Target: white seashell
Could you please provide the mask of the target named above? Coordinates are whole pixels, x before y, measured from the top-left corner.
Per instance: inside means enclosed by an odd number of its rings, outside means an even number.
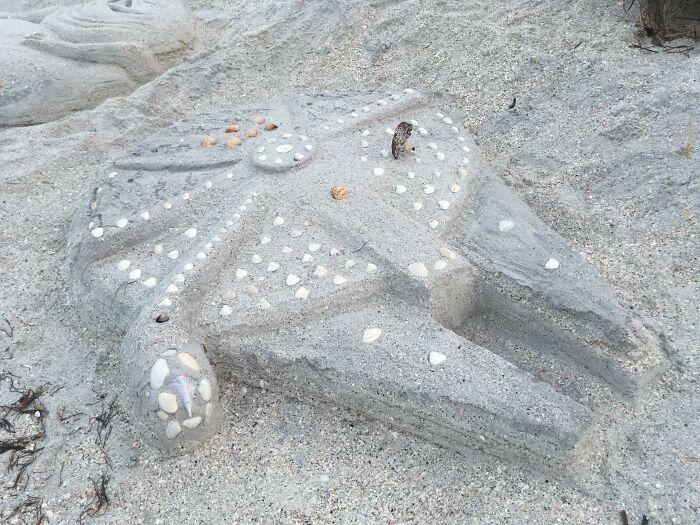
[[[382,329],[374,327],[376,328],[369,328],[364,331],[362,339],[364,343],[370,343],[376,341],[382,334]]]
[[[286,282],[287,286],[292,286],[297,284],[301,281],[300,277],[294,274],[289,274],[287,277]]]
[[[445,115],[443,113],[437,112],[436,114],[436,118],[437,117],[440,119],[444,118]]]
[[[194,267],[192,263],[187,263],[183,266],[183,270],[187,271],[191,271],[193,268]]]
[[[175,355],[177,351],[173,350],[167,350],[162,353],[162,355],[165,357],[171,357]]]
[[[313,257],[309,254],[307,253],[302,257],[302,261],[306,263],[311,262],[313,261]]]
[[[336,275],[333,279],[333,283],[337,285],[342,285],[347,283],[347,279],[344,276],[340,275]]]
[[[275,149],[276,152],[281,153],[286,153],[291,151],[295,148],[290,144],[284,144],[277,146]]]
[[[264,310],[268,309],[272,306],[271,305],[267,300],[263,298],[260,302],[259,305],[260,308]]]
[[[431,143],[428,144],[428,147],[431,149],[435,150],[437,149],[437,145],[436,144],[431,142]]]
[[[164,411],[171,414],[177,412],[178,406],[176,395],[171,393],[166,392],[162,392],[158,394],[158,406]]]
[[[241,280],[247,277],[248,276],[248,272],[244,269],[240,268],[236,270],[235,275],[238,280]]]
[[[340,252],[340,250],[336,248],[331,248],[330,253],[331,256],[337,256]]]
[[[435,188],[431,185],[425,185],[424,188],[424,193],[428,195],[432,194],[435,192]]]
[[[190,369],[195,372],[197,372],[200,370],[200,366],[194,357],[188,353],[184,352],[179,352],[177,355],[178,359],[182,365]]]
[[[305,159],[305,157],[302,153],[298,152],[296,153],[295,153],[293,158],[294,158],[295,161],[301,161]]]
[[[126,227],[128,223],[128,219],[124,218],[120,219],[116,222],[117,227],[122,228]]]
[[[386,128],[385,131],[387,134],[393,136],[395,134],[395,130],[393,130],[390,128]]]
[[[170,416],[165,412],[161,410],[159,410],[155,412],[157,416],[161,421],[165,421],[169,420]]]
[[[210,403],[208,403],[205,408],[205,420],[208,421],[210,420],[213,413],[213,405]]]
[[[150,382],[151,388],[155,389],[159,389],[164,383],[165,379],[169,373],[169,370],[166,359],[160,358],[154,362],[150,371]]]
[[[470,162],[470,160],[468,158],[464,157],[463,159],[463,163],[465,164],[469,164]]]
[[[113,178],[119,173],[115,172],[112,172],[111,173],[110,172],[108,176],[109,178]]]
[[[458,140],[462,141],[463,143],[465,140],[465,138],[461,136],[458,136]]]
[[[168,439],[173,439],[179,435],[181,431],[181,425],[176,421],[174,420],[169,422],[166,428],[166,435]]]
[[[285,223],[285,219],[279,216],[274,219],[273,224],[275,226],[279,226]]]
[[[376,265],[372,263],[368,263],[366,269],[367,273],[372,273],[376,272],[377,268],[377,266]]]
[[[271,238],[267,237],[268,236],[263,236],[260,241],[261,245],[265,245],[271,242]]]
[[[457,258],[457,254],[449,248],[443,246],[440,250],[440,254],[444,257],[450,260],[454,260]]]
[[[327,269],[325,267],[318,265],[312,274],[316,277],[321,278],[325,277],[328,273]]]
[[[184,235],[189,238],[193,238],[196,237],[197,233],[197,232],[196,228],[190,228],[184,232]]]
[[[429,274],[428,270],[423,262],[418,261],[413,263],[408,266],[409,271],[415,276],[421,278],[426,278]]]
[[[128,260],[121,260],[117,265],[118,270],[122,271],[126,271],[130,266],[131,262]]]
[[[446,116],[442,118],[442,120],[445,124],[452,125],[453,123],[452,119]]]
[[[422,128],[418,128],[419,133],[422,135],[427,135],[427,131],[426,129],[421,127]]]
[[[397,194],[402,194],[406,192],[407,190],[407,188],[405,186],[401,185],[397,185],[395,190]]]
[[[460,191],[461,189],[461,187],[457,184],[453,184],[450,188],[450,189],[452,193],[456,193]]]
[[[388,150],[383,149],[383,150],[380,151],[380,155],[383,157],[388,158],[389,154]]]
[[[467,152],[468,153],[470,152],[470,148],[466,145],[462,147],[463,151]]]
[[[247,291],[250,296],[253,296],[258,294],[259,293],[259,289],[254,285],[252,284],[247,287]]]
[[[195,257],[198,259],[205,259],[206,257],[206,253],[204,252],[198,252]]]
[[[450,205],[449,201],[445,200],[441,200],[440,202],[439,200],[439,205],[442,210],[446,210],[448,209]]]
[[[353,260],[347,260],[345,264],[346,269],[347,268],[350,268],[354,266],[355,265],[355,261]]]
[[[212,239],[213,242],[217,242],[217,243],[222,241],[221,237],[220,237],[217,235],[215,235]]]
[[[369,146],[369,142],[365,140],[362,140],[361,143],[361,147],[366,148]]]
[[[196,416],[183,421],[182,426],[183,426],[188,429],[193,429],[197,427],[201,423],[202,419],[202,417],[198,416]]]
[[[201,396],[204,401],[209,402],[211,398],[212,394],[211,384],[209,380],[205,378],[200,381],[198,388]]]
[[[447,265],[446,261],[445,261],[441,259],[437,261],[436,261],[434,265],[434,269],[439,271],[445,269]]]
[[[169,307],[172,305],[172,301],[168,298],[166,296],[159,304],[159,306],[165,307]]]
[[[370,131],[367,129],[363,131],[362,131],[361,135],[363,136],[367,136],[370,135]]]
[[[429,363],[434,366],[438,366],[445,362],[447,358],[445,354],[439,353],[441,352],[432,351],[429,355]]]
[[[295,297],[300,299],[304,299],[308,298],[309,294],[309,292],[306,288],[302,287],[301,287],[295,292]]]
[[[166,293],[176,293],[179,291],[178,287],[174,284],[170,284],[166,290]]]
[[[308,151],[312,151],[313,149],[313,145],[311,144],[307,144],[303,147]]]
[[[499,231],[503,232],[507,232],[511,230],[514,226],[515,225],[514,221],[510,220],[501,220],[499,223]]]
[[[251,262],[254,264],[260,264],[262,261],[262,257],[258,254],[254,254],[251,259]]]
[[[175,282],[179,283],[183,283],[185,280],[184,274],[178,273],[175,278]]]
[[[445,154],[441,152],[438,151],[436,154],[436,158],[440,161],[444,161],[445,159]]]
[[[207,188],[211,188],[212,186],[212,182],[210,181],[206,181],[205,183],[205,187]]]
[[[428,222],[431,229],[435,229],[439,226],[440,222],[437,220],[432,220]]]
[[[158,255],[162,254],[164,250],[164,248],[163,244],[156,244],[154,247],[153,252]]]
[[[361,162],[365,162],[367,161],[367,157],[365,156],[361,156],[360,159]]]
[[[205,250],[211,250],[213,246],[213,244],[211,243],[206,243],[204,246]]]
[[[173,260],[177,259],[179,256],[179,251],[177,250],[173,250],[168,253],[168,257]]]
[[[147,211],[145,211],[140,214],[142,215],[140,215],[143,220],[149,220],[150,218],[151,217],[149,212]]]
[[[292,253],[293,251],[293,249],[292,248],[288,246],[284,246],[282,249],[282,252],[286,254]]]
[[[104,229],[100,227],[95,227],[97,228],[92,229],[91,234],[94,236],[92,237],[98,238],[102,237],[104,233]]]
[[[172,208],[172,203],[167,201],[162,205],[164,209],[168,210]]]
[[[280,267],[279,264],[273,261],[269,263],[267,269],[268,272],[273,272],[277,271]]]
[[[557,259],[551,258],[545,263],[545,268],[549,270],[551,270],[559,268],[560,264],[560,263]]]
[[[233,311],[233,309],[228,305],[223,305],[220,310],[219,313],[219,315],[223,316],[227,316],[231,314]]]
[[[135,269],[130,272],[129,277],[130,279],[135,280],[139,279],[141,277],[141,273],[142,273],[140,269]]]
[[[295,230],[293,230],[290,234],[292,238],[297,238],[303,235],[303,231]]]
[[[373,174],[376,176],[380,176],[384,174],[385,172],[383,168],[379,167],[375,167],[373,170]]]
[[[310,252],[314,252],[318,251],[321,247],[321,245],[317,243],[311,242],[313,243],[309,243],[308,248],[308,249]]]
[[[224,299],[230,301],[234,300],[237,296],[237,294],[234,290],[230,289],[224,293]]]
[[[415,211],[418,211],[422,209],[423,208],[423,204],[420,202],[414,202],[413,207]]]
[[[260,155],[258,158],[259,161],[263,162],[267,160],[267,156],[265,155]]]

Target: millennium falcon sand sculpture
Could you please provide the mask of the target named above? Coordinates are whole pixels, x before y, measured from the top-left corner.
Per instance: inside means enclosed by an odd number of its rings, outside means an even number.
[[[107,311],[125,333],[119,352],[135,408],[147,435],[165,448],[197,447],[220,423],[216,370],[227,369],[238,380],[298,394],[308,394],[358,411],[441,444],[545,463],[559,460],[578,443],[591,420],[591,410],[573,399],[561,385],[550,385],[501,356],[509,344],[545,360],[553,356],[623,392],[630,392],[658,370],[661,360],[654,336],[619,308],[595,270],[527,208],[485,164],[469,134],[412,89],[396,93],[327,93],[192,116],[149,138],[103,171],[75,220],[70,241],[76,296],[87,312]],[[410,123],[410,146],[390,152],[394,133],[401,122]]]
[[[179,62],[194,48],[202,32],[202,24],[177,0],[94,0],[90,3],[65,7],[56,7],[21,13],[0,12],[0,127],[29,125],[51,121],[74,111],[92,107],[109,97],[126,94]]]

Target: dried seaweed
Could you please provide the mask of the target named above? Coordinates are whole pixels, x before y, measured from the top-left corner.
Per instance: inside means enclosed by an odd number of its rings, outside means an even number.
[[[95,517],[103,515],[105,513],[110,502],[107,492],[107,486],[111,478],[104,473],[103,472],[98,480],[90,478],[93,486],[92,495],[90,499],[82,510],[79,516],[79,523],[83,523],[83,520],[86,516],[91,517]]]
[[[113,429],[112,420],[118,415],[120,411],[117,405],[117,396],[115,395],[107,404],[102,406],[102,411],[91,421],[91,428],[95,428],[96,436],[95,442],[102,452],[108,465],[112,467],[111,460],[106,450],[106,445]],[[106,396],[101,394],[100,397],[102,402]]]
[[[22,522],[28,525],[40,525],[48,522],[47,515],[42,511],[43,499],[31,496],[18,504],[11,513],[2,521],[9,523],[15,519],[13,518],[21,518]]]

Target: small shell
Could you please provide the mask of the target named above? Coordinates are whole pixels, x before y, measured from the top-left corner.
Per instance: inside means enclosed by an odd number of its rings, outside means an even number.
[[[255,116],[254,122],[256,125],[260,125],[266,122],[266,118],[262,116],[257,116],[256,118]]]
[[[278,125],[275,124],[271,122],[268,122],[264,127],[265,131],[270,131],[274,130],[278,128]]]
[[[382,334],[382,329],[375,327],[369,328],[364,331],[363,336],[363,343],[370,343],[376,341]]]
[[[233,124],[234,125],[230,125],[225,129],[225,133],[235,133],[239,131],[240,130],[240,126]]]
[[[208,135],[202,139],[201,144],[204,148],[207,148],[212,146],[216,144],[217,143],[217,139],[213,136],[212,135]]]
[[[340,185],[338,186],[333,186],[331,189],[331,195],[333,199],[338,200],[342,200],[346,198],[350,194],[349,190],[344,186]]]
[[[254,128],[250,128],[245,131],[244,135],[249,138],[253,138],[259,136],[259,132],[258,130]]]
[[[230,148],[234,148],[239,146],[242,144],[242,140],[239,136],[234,136],[229,139],[226,143],[226,147]]]

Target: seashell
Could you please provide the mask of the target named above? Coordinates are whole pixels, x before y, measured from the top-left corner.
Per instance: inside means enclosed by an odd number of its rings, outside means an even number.
[[[259,136],[259,132],[258,130],[254,128],[249,128],[251,129],[247,129],[244,134],[246,138],[254,138]]]
[[[318,251],[321,247],[321,245],[317,243],[312,242],[308,244],[308,249],[310,252],[314,252]]]
[[[440,255],[450,260],[454,260],[457,258],[457,254],[449,248],[443,246],[440,250]]]
[[[104,229],[100,227],[95,227],[91,232],[92,236],[96,238],[101,238],[104,233]]]
[[[367,273],[372,273],[376,272],[377,268],[377,266],[376,265],[372,263],[368,263],[366,269]]]
[[[228,305],[223,305],[220,310],[218,315],[225,316],[231,315],[231,314],[233,311],[233,309]]]
[[[439,352],[433,351],[431,351],[429,355],[429,363],[434,366],[438,366],[445,362],[447,358],[447,356],[446,355]]]
[[[258,264],[262,262],[262,257],[258,254],[254,254],[251,259],[251,262],[254,264]]]
[[[431,185],[425,185],[424,188],[424,193],[428,195],[432,194],[435,192],[435,188]]]
[[[181,425],[176,421],[174,420],[169,422],[166,428],[166,435],[168,439],[173,439],[179,435],[181,431]]]
[[[117,227],[122,228],[126,227],[128,223],[128,219],[124,218],[120,219],[116,222]]]
[[[211,384],[209,380],[205,378],[200,381],[199,387],[199,391],[202,398],[206,402],[210,401],[212,393]]]
[[[345,186],[339,185],[331,187],[331,195],[333,199],[338,200],[342,200],[346,198],[349,194],[349,190]]]
[[[280,144],[282,145],[278,145],[275,149],[276,152],[281,153],[287,153],[293,150],[294,149],[292,145],[290,144]]]
[[[423,208],[423,204],[420,202],[414,202],[413,207],[415,211],[418,211],[422,209]]]
[[[273,272],[277,271],[280,267],[281,266],[277,263],[273,261],[269,263],[267,269],[268,272]]]
[[[260,116],[256,116],[254,119],[255,126],[256,125],[260,125],[265,123],[267,119],[265,118],[267,117]]]
[[[308,298],[309,294],[309,292],[306,288],[302,287],[301,287],[295,292],[295,297],[299,299],[304,299]]]
[[[551,270],[559,268],[560,264],[560,263],[557,259],[551,258],[545,263],[545,268],[549,270]]]
[[[423,262],[418,261],[413,263],[408,266],[409,271],[415,276],[421,278],[426,278],[429,274],[428,270]]]
[[[190,228],[184,232],[184,235],[189,238],[192,238],[196,237],[197,233],[197,230],[194,228]]]
[[[373,170],[373,174],[376,176],[380,176],[384,174],[385,172],[383,168],[379,167],[375,167]]]
[[[158,394],[158,407],[165,412],[170,413],[174,413],[177,411],[178,405],[176,396],[174,394],[166,392],[162,392]]]
[[[182,365],[190,369],[195,372],[197,372],[201,369],[195,358],[190,354],[186,352],[179,352],[177,355],[178,359]]]
[[[269,122],[264,126],[264,130],[266,131],[270,131],[274,130],[278,128],[278,125],[275,124],[271,122]]]
[[[499,221],[499,231],[503,232],[507,232],[511,230],[514,226],[515,225],[514,221],[510,220],[503,220]]]
[[[140,269],[135,269],[130,272],[129,277],[130,279],[135,280],[139,279],[141,277],[141,273],[142,273]]]
[[[450,205],[449,201],[445,200],[441,200],[440,202],[439,200],[439,205],[442,210],[447,210],[450,206]]]
[[[241,280],[247,277],[248,273],[245,269],[240,268],[236,270],[235,275],[238,280]]]
[[[318,265],[312,274],[316,277],[319,278],[325,277],[328,273],[327,269],[325,267]]]
[[[192,429],[196,428],[200,424],[202,420],[202,416],[196,416],[183,421],[182,426],[183,426],[188,429]]]
[[[308,263],[313,261],[313,257],[309,254],[308,253],[304,254],[302,258],[302,262]]]
[[[336,275],[333,279],[333,283],[337,285],[342,285],[347,283],[347,279],[344,276],[340,275]]]
[[[125,271],[129,268],[131,263],[130,261],[125,259],[125,260],[120,261],[117,265],[117,268],[121,271]]]
[[[275,226],[281,226],[283,223],[284,225],[285,220],[284,218],[278,216],[274,219],[273,224]]]
[[[447,265],[446,261],[445,261],[441,259],[437,261],[436,261],[434,265],[434,269],[439,271],[445,269]]]
[[[186,376],[181,374],[177,376],[173,379],[173,384],[190,418],[192,415],[192,396],[191,392],[192,388],[190,381]]]
[[[229,139],[226,143],[226,147],[231,148],[235,148],[241,145],[242,144],[242,140],[239,136],[234,136]]]
[[[150,382],[151,388],[155,389],[159,389],[164,383],[165,378],[169,373],[169,369],[166,360],[162,358],[158,358],[154,363],[150,371]]]
[[[202,139],[201,143],[202,147],[207,148],[212,146],[216,144],[217,142],[217,138],[212,135],[208,135]]]
[[[382,334],[382,330],[379,328],[373,327],[375,328],[369,328],[364,331],[362,339],[364,343],[370,343],[376,341]]]
[[[407,188],[405,186],[401,185],[397,185],[395,189],[395,192],[398,194],[402,194],[406,192],[407,190]]]
[[[231,289],[228,289],[224,294],[224,299],[230,301],[231,301],[235,299],[237,295],[235,291]]]
[[[297,284],[301,281],[300,277],[294,274],[289,274],[287,277],[286,282],[287,286],[292,286]]]
[[[162,254],[164,250],[164,245],[162,244],[156,244],[154,247],[154,253],[158,255]]]
[[[240,131],[240,126],[235,124],[232,124],[225,128],[225,133],[229,134],[230,133],[235,133],[239,131]]]

